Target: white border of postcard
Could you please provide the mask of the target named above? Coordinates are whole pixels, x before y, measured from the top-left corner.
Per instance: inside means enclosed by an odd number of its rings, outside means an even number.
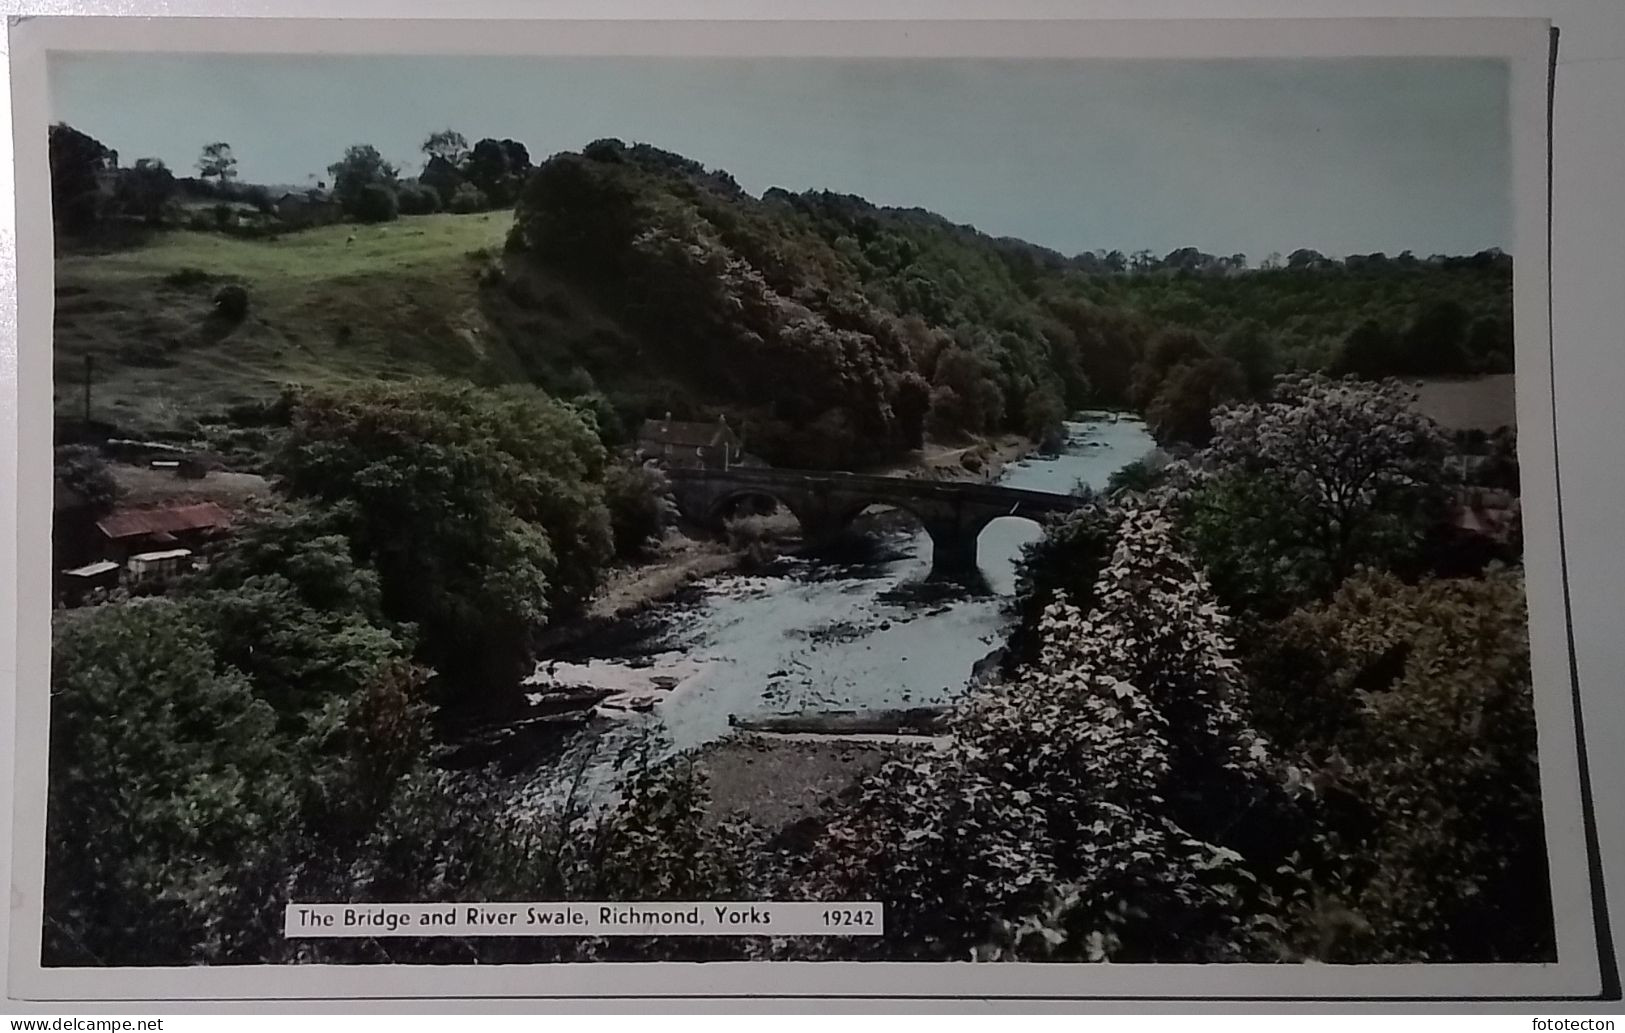
[[[1540,767],[1559,961],[1548,964],[1464,965],[1082,965],[855,962],[590,963],[489,966],[253,966],[81,969],[40,967],[50,628],[50,491],[18,491],[17,731],[10,965],[11,995],[34,1000],[641,996],[718,998],[786,996],[1136,998],[1586,998],[1600,993],[1600,968],[1582,802],[1558,516],[1547,269],[1549,22],[1533,19],[1379,19],[1278,21],[659,21],[254,19],[251,28],[227,18],[48,18],[14,20],[10,40],[17,205],[18,391],[18,485],[49,485],[51,474],[52,235],[46,155],[47,59],[51,51],[382,54],[831,57],[1174,58],[1450,56],[1504,58],[1510,67],[1517,412]]]

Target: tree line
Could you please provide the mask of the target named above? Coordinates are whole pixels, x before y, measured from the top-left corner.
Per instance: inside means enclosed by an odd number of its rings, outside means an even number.
[[[278,199],[268,186],[240,181],[237,158],[229,141],[205,143],[195,164],[196,177],[178,177],[163,160],[147,156],[124,168],[117,152],[87,134],[60,122],[49,128],[49,152],[54,218],[60,232],[80,237],[124,220],[152,225],[179,224],[201,229],[226,228],[232,205],[242,205],[274,221]],[[406,215],[431,214],[441,210],[466,213],[510,206],[532,166],[527,147],[512,139],[484,138],[470,146],[460,132],[449,129],[431,134],[420,147],[426,161],[418,177],[406,177],[371,144],[356,143],[325,170],[329,178],[301,191],[307,199],[333,197],[345,218],[359,222],[387,221]],[[188,221],[178,207],[186,200],[219,202],[216,209]]]

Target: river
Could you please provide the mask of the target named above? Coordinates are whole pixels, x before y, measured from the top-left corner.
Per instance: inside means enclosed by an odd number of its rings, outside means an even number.
[[[1005,607],[1014,590],[1021,547],[1040,536],[1040,527],[1022,518],[999,518],[987,526],[977,544],[986,591],[942,591],[926,582],[931,563],[931,541],[918,527],[873,534],[868,555],[851,562],[785,556],[757,575],[726,574],[697,581],[669,603],[650,608],[629,624],[576,645],[569,653],[538,665],[535,685],[595,685],[623,689],[653,709],[614,711],[589,725],[589,768],[603,768],[628,744],[655,732],[662,752],[692,749],[728,735],[730,715],[919,706],[946,702],[965,688],[977,663],[1002,644],[1010,621]],[[1065,442],[1058,454],[1033,456],[1003,468],[998,484],[1067,494],[1081,483],[1102,490],[1112,473],[1147,454],[1155,445],[1140,420],[1101,414],[1066,424]]]

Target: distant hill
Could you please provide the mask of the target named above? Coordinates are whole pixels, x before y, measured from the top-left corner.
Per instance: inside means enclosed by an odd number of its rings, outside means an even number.
[[[603,140],[547,160],[529,177],[514,212],[409,217],[381,226],[329,226],[262,241],[171,230],[132,250],[60,256],[57,265],[57,395],[65,413],[77,413],[85,355],[94,356],[93,415],[127,430],[188,432],[237,422],[288,384],[441,374],[486,383],[530,381],[591,408],[612,440],[653,413],[709,420],[723,413],[746,435],[748,449],[780,464],[859,467],[896,458],[929,435],[943,440],[1013,430],[1041,438],[1073,408],[1101,404],[1140,408],[1166,438],[1200,438],[1208,404],[1263,388],[1273,372],[1297,366],[1407,375],[1503,372],[1510,366],[1510,260],[1498,254],[1423,261],[1372,256],[1339,264],[1302,251],[1287,268],[1260,271],[1185,248],[1161,260],[1100,254],[1067,256],[1014,239],[992,237],[919,209],[880,209],[857,197],[824,192],[747,194],[726,174],[657,148]],[[215,313],[213,298],[226,283],[246,289],[250,312],[238,323]]]

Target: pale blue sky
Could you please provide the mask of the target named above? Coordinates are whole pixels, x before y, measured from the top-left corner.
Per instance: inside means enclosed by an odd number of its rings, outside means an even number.
[[[230,141],[247,181],[298,184],[318,175],[351,143],[369,142],[412,173],[422,164],[417,147],[430,131],[452,125],[472,140],[489,135],[523,140],[536,160],[607,135],[655,144],[731,172],[746,190],[819,188],[862,195],[879,204],[924,207],[996,235],[1017,236],[1068,253],[1101,248],[1166,252],[1181,245],[1259,258],[1273,251],[1466,253],[1511,243],[1508,75],[1504,61],[1460,59],[1169,61],[822,60],[54,55],[50,73],[53,119],[69,122],[117,150],[125,164],[150,155],[189,173],[204,142]]]

